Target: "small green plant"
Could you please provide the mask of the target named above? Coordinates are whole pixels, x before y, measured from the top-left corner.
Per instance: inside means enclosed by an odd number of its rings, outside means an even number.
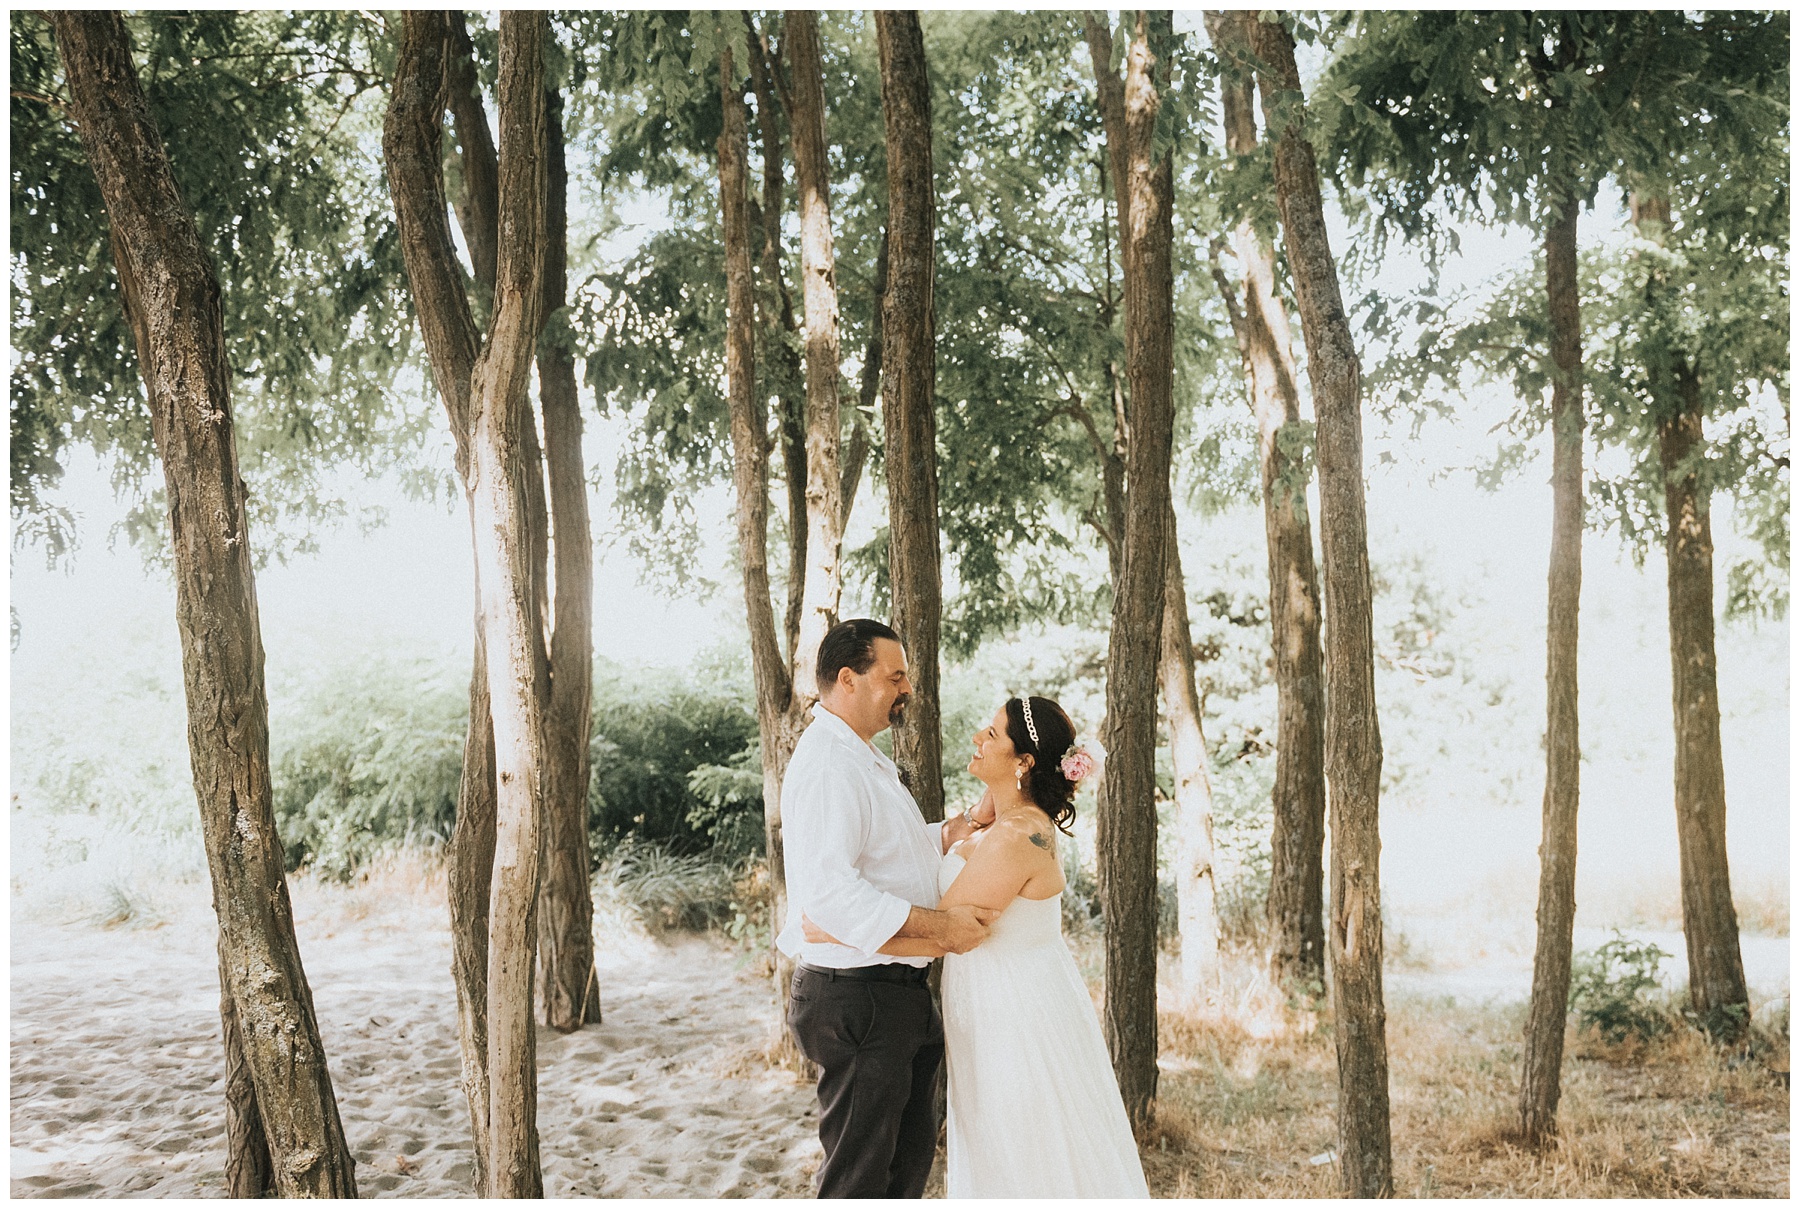
[[[1671,1011],[1658,995],[1660,963],[1672,956],[1652,943],[1631,940],[1615,928],[1613,938],[1597,948],[1577,955],[1574,959],[1568,1005],[1582,1027],[1592,1029],[1608,1042],[1617,1043],[1633,1037],[1650,1040],[1667,1032],[1671,1024]]]
[[[659,933],[677,930],[701,931],[730,924],[738,914],[736,892],[737,872],[731,865],[706,855],[678,855],[661,844],[629,838],[615,849],[602,868],[601,877],[611,882],[617,894],[650,932]]]

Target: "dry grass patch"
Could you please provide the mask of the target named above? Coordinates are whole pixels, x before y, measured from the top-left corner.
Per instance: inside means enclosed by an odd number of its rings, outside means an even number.
[[[1523,1009],[1395,996],[1389,1005],[1388,1030],[1396,1192],[1401,1196],[1564,1197],[1786,1196],[1788,1187],[1788,1090],[1770,1066],[1786,1067],[1785,1021],[1778,1036],[1764,1028],[1753,1058],[1721,1051],[1687,1028],[1649,1042],[1609,1046],[1592,1037],[1571,1035],[1565,1063],[1560,1139],[1539,1149],[1521,1143],[1515,1127]],[[1329,1017],[1277,999],[1254,962],[1232,958],[1218,1009],[1164,1013],[1160,1023],[1162,1050],[1157,1122],[1141,1145],[1153,1195],[1189,1197],[1327,1197],[1341,1194],[1336,1158],[1336,1072]]]

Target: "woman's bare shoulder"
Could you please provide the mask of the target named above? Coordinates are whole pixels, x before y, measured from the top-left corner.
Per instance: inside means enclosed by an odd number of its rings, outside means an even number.
[[[1056,853],[1056,832],[1046,819],[1033,812],[1022,812],[998,821],[989,829],[990,833],[987,843],[995,843],[1021,856],[1036,852],[1052,856]]]

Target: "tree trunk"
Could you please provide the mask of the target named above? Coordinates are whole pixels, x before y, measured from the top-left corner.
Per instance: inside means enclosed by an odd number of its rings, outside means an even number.
[[[885,310],[889,278],[889,236],[884,228],[878,249],[871,313],[878,318],[872,323],[862,368],[856,416],[852,425],[849,446],[843,452],[840,479],[840,535],[846,532],[858,491],[865,463],[871,448],[867,417],[872,416],[882,377],[884,352],[882,316]]]
[[[1233,248],[1240,267],[1241,300],[1215,262],[1213,272],[1229,308],[1259,429],[1259,459],[1268,569],[1272,648],[1278,705],[1275,782],[1272,797],[1271,877],[1267,909],[1272,973],[1283,984],[1324,994],[1323,857],[1326,799],[1324,772],[1324,696],[1321,663],[1319,592],[1305,491],[1309,474],[1299,447],[1304,431],[1288,315],[1276,289],[1274,255],[1246,219],[1234,231]],[[1221,103],[1228,150],[1235,155],[1253,155],[1257,147],[1253,79],[1248,58],[1252,13],[1208,12],[1206,22],[1215,46],[1245,74],[1221,82]]]
[[[1196,687],[1194,654],[1173,502],[1166,514],[1165,596],[1162,626],[1160,678],[1170,738],[1177,834],[1176,886],[1181,959],[1177,993],[1190,1008],[1216,1003],[1220,976],[1219,943],[1212,806],[1202,722],[1202,704]]]
[[[760,228],[762,288],[759,295],[770,389],[779,401],[780,439],[789,518],[803,518],[806,510],[807,470],[804,375],[800,359],[791,339],[798,330],[784,273],[781,240],[784,188],[782,145],[776,118],[774,91],[761,38],[748,12],[744,14],[762,153],[762,206],[750,202],[752,222]],[[787,577],[787,606],[784,619],[785,650],[791,653],[797,645],[807,558],[807,530],[801,523],[789,527],[789,559]]]
[[[1667,509],[1666,553],[1675,729],[1675,801],[1681,861],[1682,896],[1691,1003],[1709,1032],[1727,1041],[1741,1037],[1749,1022],[1749,1004],[1730,883],[1726,845],[1726,803],[1714,634],[1712,545],[1709,490],[1698,473],[1704,445],[1699,377],[1680,354],[1674,367],[1680,410],[1657,425]]]
[[[293,926],[281,845],[272,816],[264,662],[245,512],[246,492],[238,471],[219,287],[143,95],[122,17],[116,12],[61,11],[50,14],[69,90],[70,109],[106,207],[120,288],[148,396],[153,438],[165,470],[191,763],[220,934],[222,1018],[227,1050],[228,1157],[233,1189],[269,1184],[282,1196],[355,1197],[354,1163],[345,1140]],[[233,1040],[241,1047],[241,1066],[232,1059]]]
[[[246,1057],[236,1008],[229,989],[228,967],[221,936],[220,968],[220,1008],[226,1059],[226,1186],[228,1195],[236,1199],[263,1198],[275,1190],[272,1160],[257,1101],[254,1082]]]
[[[599,990],[594,966],[588,818],[589,752],[592,688],[592,544],[581,442],[583,430],[575,371],[565,320],[559,320],[539,347],[538,364],[555,565],[553,624],[550,641],[550,698],[545,721],[545,867],[540,896],[540,952],[546,1024],[564,1034],[601,1020]],[[560,91],[546,89],[547,212],[543,312],[547,320],[567,305],[567,177]]]
[[[455,210],[469,255],[480,303],[478,315],[485,318],[491,311],[497,261],[498,225],[497,202],[498,176],[497,154],[481,94],[473,47],[462,10],[446,10],[449,51],[446,63],[446,98],[460,148],[461,189],[456,197]]]
[[[541,319],[545,177],[542,43],[546,19],[541,12],[504,12],[501,17],[498,84],[500,233],[493,319],[487,340],[471,374],[471,490],[476,510],[475,545],[482,592],[497,777],[494,881],[489,910],[490,943],[488,973],[489,1193],[501,1197],[543,1196],[536,1127],[535,1024],[532,1011],[540,837],[544,633],[536,595],[530,479],[542,477],[538,462],[529,459],[525,430],[532,423],[526,392]]]
[[[1382,752],[1374,692],[1371,587],[1367,548],[1360,407],[1360,368],[1325,227],[1316,156],[1299,125],[1277,122],[1285,101],[1300,97],[1300,80],[1291,37],[1279,16],[1257,21],[1252,31],[1252,50],[1268,71],[1259,80],[1266,124],[1278,133],[1273,164],[1277,197],[1308,353],[1308,370],[1317,416],[1319,483],[1326,614],[1331,618],[1325,645],[1330,691],[1326,700],[1327,773],[1332,833],[1330,954],[1339,1084],[1339,1145],[1345,1189],[1351,1196],[1388,1196],[1393,1190],[1383,989],[1378,816]]]
[[[476,669],[452,863],[451,906],[465,1085],[477,1148],[477,1190],[489,1195],[542,1195],[535,1127],[535,1039],[532,1008],[547,668],[544,634],[542,475],[526,388],[541,317],[545,177],[540,14],[502,15],[499,106],[501,129],[495,200],[497,242],[493,314],[485,347],[473,319],[449,230],[440,153],[450,21],[442,12],[405,13],[383,148],[413,300],[437,385],[446,405],[471,512],[478,606]]]
[[[784,44],[790,56],[793,75],[791,122],[801,217],[807,415],[806,566],[800,622],[793,651],[791,685],[801,712],[817,698],[814,670],[818,646],[837,618],[840,589],[841,512],[839,450],[840,416],[839,310],[835,280],[835,259],[829,199],[824,100],[816,13],[808,10],[787,11]]]
[[[888,177],[888,282],[881,315],[885,380],[883,402],[890,531],[889,554],[894,627],[906,650],[914,692],[903,725],[894,729],[895,758],[926,821],[943,820],[944,803],[938,662],[942,602],[938,518],[937,453],[935,443],[934,191],[929,80],[917,12],[876,12]]]
[[[1675,730],[1675,801],[1681,859],[1684,928],[1688,954],[1690,1003],[1709,1032],[1725,1040],[1735,1040],[1747,1024],[1749,1012],[1734,905],[1731,900],[1725,834],[1726,802],[1721,744],[1714,631],[1710,489],[1699,473],[1705,446],[1700,378],[1684,349],[1672,354],[1664,389],[1650,400],[1656,416],[1667,523],[1665,542]],[[1632,219],[1640,235],[1663,246],[1672,223],[1668,198],[1634,193],[1628,198]]]
[[[1123,89],[1129,196],[1121,221],[1125,303],[1129,433],[1126,467],[1127,509],[1109,638],[1105,735],[1108,765],[1100,791],[1097,840],[1099,887],[1105,918],[1105,1031],[1128,1118],[1140,1132],[1152,1122],[1157,1078],[1156,963],[1156,816],[1155,797],[1156,693],[1166,586],[1164,561],[1170,508],[1169,481],[1173,418],[1172,168],[1169,155],[1153,156],[1152,138],[1160,101],[1153,78],[1152,36],[1159,51],[1173,37],[1170,13],[1138,12]],[[1106,74],[1097,57],[1096,74]]]
[[[479,1191],[487,1187],[488,1121],[487,1010],[488,918],[495,845],[496,769],[479,582],[477,574],[474,648],[469,711],[458,793],[457,815],[450,843],[447,892],[452,936],[452,972],[457,994],[461,1084],[469,1111],[474,1148],[472,1186]],[[474,516],[472,499],[469,503],[472,532]]]
[[[1568,201],[1546,231],[1546,282],[1551,330],[1551,354],[1557,371],[1552,390],[1553,472],[1553,526],[1548,580],[1546,778],[1544,795],[1536,944],[1520,1094],[1520,1130],[1526,1139],[1539,1142],[1555,1134],[1572,953],[1579,788],[1579,760],[1577,656],[1583,510],[1583,458],[1582,357],[1577,270],[1577,203]]]

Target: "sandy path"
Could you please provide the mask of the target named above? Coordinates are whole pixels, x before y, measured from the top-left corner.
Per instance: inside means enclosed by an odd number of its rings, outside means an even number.
[[[170,923],[152,930],[52,926],[15,919],[12,931],[11,1190],[14,1196],[222,1196],[222,1055],[218,1039],[216,960],[210,914],[197,892],[184,888]],[[750,1058],[769,1037],[775,1011],[765,983],[739,968],[739,954],[697,939],[667,946],[626,934],[605,939],[598,957],[606,1021],[569,1037],[540,1031],[540,1131],[548,1195],[738,1197],[805,1195],[819,1154],[811,1088]],[[345,893],[302,883],[296,887],[297,927],[363,1195],[466,1196],[469,1165],[466,1112],[460,1091],[447,932],[440,900],[427,893]]]

